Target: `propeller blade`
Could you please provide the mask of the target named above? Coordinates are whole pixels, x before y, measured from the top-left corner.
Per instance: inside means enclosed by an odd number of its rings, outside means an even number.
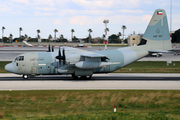
[[[59,46],[59,52],[58,57],[60,58],[59,61],[59,67],[61,63],[61,48]]]
[[[63,64],[67,63],[66,62],[65,55],[65,49],[63,47],[62,54],[61,56],[61,48],[59,48],[59,53],[57,57],[56,55],[56,59],[60,60],[59,61],[59,64],[61,64],[61,60],[63,60]]]
[[[61,58],[61,48],[59,46],[59,55]]]
[[[61,54],[61,49],[59,47],[59,52],[57,57],[56,55],[56,59],[57,59],[61,60],[62,59]]]
[[[63,60],[65,57],[65,51],[63,47]]]
[[[63,59],[62,57],[63,61],[63,64],[65,64],[65,51],[63,47]]]
[[[52,52],[54,52],[54,47],[52,45]]]
[[[48,50],[47,52],[51,52],[50,48],[50,44],[49,43]]]

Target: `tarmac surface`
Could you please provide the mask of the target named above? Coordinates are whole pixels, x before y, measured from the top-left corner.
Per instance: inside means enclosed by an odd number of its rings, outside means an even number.
[[[13,61],[16,56],[23,53],[34,52],[45,52],[49,49],[46,47],[0,47],[0,61]],[[162,57],[145,57],[139,60],[140,61],[180,61],[180,55],[174,55],[174,52],[180,52],[180,48],[177,48],[172,51],[173,52],[168,53],[164,53],[163,52]],[[93,47],[95,46],[91,47],[92,46],[88,47],[80,48],[82,47],[78,48],[81,49],[89,51],[97,51],[101,50],[100,51],[104,50],[104,47]],[[118,47],[108,47],[108,50],[120,48]],[[58,47],[55,47],[55,49],[58,49]]]
[[[174,74],[176,73],[170,74],[164,73],[147,73],[149,74],[143,73],[117,73],[101,74],[94,74],[92,78],[93,79],[87,80],[81,79],[77,80],[73,80],[71,76],[69,75],[61,75],[63,76],[58,75],[50,76],[52,75],[47,75],[34,77],[24,80],[21,75],[17,75],[9,73],[5,73],[7,74],[0,74],[0,90],[79,90],[100,89],[131,89],[142,90],[140,89],[149,90],[180,90],[180,74]]]

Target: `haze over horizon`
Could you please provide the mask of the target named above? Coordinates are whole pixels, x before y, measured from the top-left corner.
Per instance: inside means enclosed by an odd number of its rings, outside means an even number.
[[[104,34],[104,30],[105,26],[103,22],[104,18],[110,20],[107,26],[109,29],[108,35],[114,34],[122,33],[121,25],[125,25],[127,28],[125,31],[125,36],[133,33],[134,30],[138,34],[144,32],[153,14],[156,9],[165,9],[168,18],[168,22],[170,22],[170,0],[165,1],[163,0],[127,0],[126,1],[122,0],[86,0],[8,0],[4,1],[0,0],[0,6],[1,26],[1,30],[3,25],[6,29],[4,31],[4,35],[9,36],[9,34],[13,34],[13,37],[19,37],[19,28],[22,27],[22,35],[26,34],[31,37],[37,37],[37,31],[39,28],[41,32],[40,34],[41,38],[48,38],[50,33],[54,38],[54,29],[58,29],[57,37],[59,37],[62,33],[66,39],[71,39],[71,29],[75,29],[74,35],[78,38],[84,38],[88,36],[88,29],[92,29],[93,32],[91,33],[92,37],[100,37]],[[179,14],[180,6],[180,0],[172,0],[172,31],[176,30],[180,28],[180,12]],[[2,30],[0,33],[0,39],[2,34]]]

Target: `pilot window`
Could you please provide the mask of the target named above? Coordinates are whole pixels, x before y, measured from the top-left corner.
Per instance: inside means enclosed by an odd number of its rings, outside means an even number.
[[[17,56],[14,60],[15,63],[17,59]]]
[[[15,58],[14,62],[17,61],[24,61],[24,56],[19,56]]]

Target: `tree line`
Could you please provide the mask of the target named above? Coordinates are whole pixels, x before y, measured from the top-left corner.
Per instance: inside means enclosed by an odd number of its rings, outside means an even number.
[[[22,42],[24,40],[28,40],[28,42],[38,42],[38,39],[41,39],[41,42],[68,42],[68,41],[62,34],[58,37],[57,38],[56,33],[59,31],[56,29],[54,29],[54,39],[50,33],[48,37],[46,38],[48,39],[45,39],[41,38],[40,33],[41,33],[40,29],[38,29],[36,30],[37,34],[38,35],[34,38],[32,38],[26,34],[22,35],[22,31],[23,31],[22,27],[19,28],[19,37],[13,38],[13,35],[11,34],[10,33],[8,37],[4,36],[4,32],[6,28],[3,25],[2,30],[2,38],[0,40],[2,42],[11,42],[9,43],[16,42]],[[102,35],[102,37],[93,38],[93,40],[91,34],[93,32],[92,29],[89,29],[87,30],[89,34],[87,38],[83,38],[82,40],[86,43],[103,43],[105,38],[105,34]],[[126,26],[124,25],[122,26],[123,32],[123,39],[120,39],[120,35],[121,37],[122,35],[120,31],[117,35],[115,34],[113,34],[108,37],[108,42],[111,43],[121,43],[124,38],[124,31],[126,28]],[[72,34],[76,31],[73,29],[71,29],[71,41],[74,42],[79,42],[80,40],[75,36]],[[106,28],[106,31],[109,31],[109,28]]]

